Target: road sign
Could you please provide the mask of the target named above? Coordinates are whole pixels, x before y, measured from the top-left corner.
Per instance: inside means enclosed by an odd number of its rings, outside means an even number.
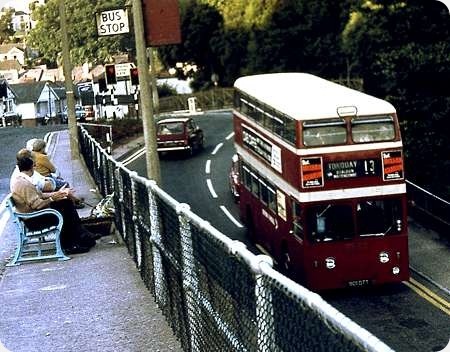
[[[132,63],[124,63],[120,64],[115,64],[116,76],[117,77],[129,77],[130,75],[130,69],[135,67],[136,66]]]
[[[117,10],[112,10],[96,13],[97,27],[98,35],[101,36],[115,35],[118,34],[129,33],[129,27],[128,14],[127,9],[115,9]]]

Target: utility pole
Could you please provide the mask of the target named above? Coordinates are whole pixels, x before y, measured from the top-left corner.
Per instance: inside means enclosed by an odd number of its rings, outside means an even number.
[[[71,154],[72,160],[79,160],[79,152],[78,133],[75,112],[75,98],[74,96],[72,76],[72,66],[70,58],[69,41],[69,37],[67,29],[66,13],[65,8],[65,0],[59,0],[59,8],[60,20],[62,47],[63,70],[65,79],[65,86],[67,102],[68,123],[69,129]]]
[[[156,136],[156,132],[153,109],[153,104],[151,90],[152,79],[150,75],[154,75],[154,72],[149,73],[149,66],[145,42],[144,29],[143,13],[141,0],[132,0],[133,17],[135,32],[136,51],[138,72],[139,76],[140,96],[140,104],[143,123],[144,137],[146,152],[147,177],[160,185],[161,180],[159,158],[157,153]]]

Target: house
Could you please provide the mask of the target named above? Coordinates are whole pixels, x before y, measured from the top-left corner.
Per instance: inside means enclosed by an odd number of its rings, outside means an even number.
[[[19,83],[10,85],[16,97],[16,110],[22,117],[22,125],[26,127],[32,127],[52,122],[55,123],[62,123],[63,112],[66,105],[66,96],[62,83],[48,82],[41,81],[39,82]]]
[[[17,43],[15,44],[4,44],[0,45],[0,61],[14,60],[18,61],[20,65],[24,66],[25,64],[25,47],[23,44]]]
[[[31,15],[22,11],[16,11],[12,16],[11,22],[11,26],[14,32],[24,34],[28,33],[32,28],[33,23],[32,22]]]
[[[11,88],[7,81],[3,79],[0,82],[0,126],[6,126],[9,124],[16,125],[20,125],[20,115],[16,111],[16,106],[15,102],[16,98],[15,92]]]
[[[22,67],[18,61],[16,60],[7,60],[3,61],[0,61],[0,79],[6,79],[9,83],[15,82],[18,80],[19,76],[22,71]]]
[[[19,78],[19,79],[21,83],[30,82],[36,82],[41,81],[41,79],[43,75],[44,70],[42,68],[38,67],[39,68],[34,68],[26,70]]]

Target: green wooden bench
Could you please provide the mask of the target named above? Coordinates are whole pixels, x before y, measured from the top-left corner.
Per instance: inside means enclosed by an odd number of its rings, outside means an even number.
[[[18,237],[18,244],[13,258],[6,266],[18,265],[24,262],[30,262],[43,261],[52,259],[63,260],[71,259],[65,255],[61,247],[60,239],[60,235],[63,223],[63,219],[60,213],[53,209],[48,208],[29,213],[17,213],[11,193],[6,197],[6,207],[8,208],[13,221],[16,225]],[[50,214],[54,216],[58,219],[56,225],[41,228],[37,230],[32,230],[28,229],[24,220],[34,218]]]

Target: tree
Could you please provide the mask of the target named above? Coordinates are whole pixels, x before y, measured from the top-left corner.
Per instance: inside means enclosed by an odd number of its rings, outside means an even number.
[[[0,42],[1,44],[10,42],[10,37],[14,36],[14,32],[11,27],[12,16],[14,13],[14,9],[10,8],[8,8],[3,14],[0,18]]]
[[[281,1],[264,27],[256,27],[251,33],[251,39],[249,43],[246,73],[257,72],[298,71],[315,73],[322,76],[335,78],[341,75],[344,65],[343,57],[338,38],[343,29],[342,12],[346,13],[345,3],[322,0],[318,1],[313,0],[297,1]]]
[[[450,139],[444,127],[450,112],[450,89],[448,83],[450,76],[450,40],[450,24],[448,10],[439,2],[424,3],[418,0],[412,0],[406,3],[386,0],[367,2],[355,8],[343,34],[343,43],[348,59],[352,64],[352,73],[364,79],[364,87],[367,92],[390,100],[396,107],[403,125],[408,178],[439,193],[448,195],[450,190],[445,190],[450,174],[450,162],[448,158],[450,151]],[[438,165],[435,160],[442,160]]]
[[[193,89],[199,89],[212,84],[211,79],[211,75],[215,73],[222,77],[223,72],[218,55],[220,44],[218,39],[223,35],[223,21],[222,17],[216,9],[208,5],[190,2],[181,10],[181,21],[182,43],[178,45],[171,45],[159,48],[159,55],[167,67],[174,67],[179,63],[183,64],[178,73],[182,77],[187,77],[194,78]]]
[[[82,64],[86,62],[101,63],[109,62],[114,54],[135,50],[131,34],[125,35],[98,38],[97,32],[95,14],[97,12],[105,11],[112,8],[120,8],[124,7],[125,0],[113,0],[107,1],[93,0],[74,0],[66,3],[66,12],[72,14],[67,19],[67,24],[71,40],[70,51],[72,62],[77,65]],[[41,56],[46,62],[53,66],[57,64],[61,50],[60,45],[61,41],[60,36],[60,26],[58,0],[49,0],[44,6],[36,6],[32,14],[33,19],[37,21],[37,25],[30,33],[27,39],[27,44],[34,49],[38,50]]]

